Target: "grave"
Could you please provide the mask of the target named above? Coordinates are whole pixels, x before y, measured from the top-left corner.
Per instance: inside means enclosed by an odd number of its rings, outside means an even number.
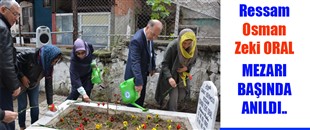
[[[146,117],[149,115],[151,115],[153,119],[157,114],[163,121],[171,120],[174,122],[181,124],[181,129],[186,129],[190,130],[195,129],[217,129],[215,125],[215,120],[217,112],[218,104],[217,90],[214,84],[210,81],[205,81],[202,85],[200,91],[198,105],[196,114],[179,112],[175,112],[159,110],[150,109],[150,110],[143,113],[141,109],[114,104],[110,104],[109,107],[110,113],[114,113],[114,110],[118,112],[115,114],[123,114],[121,113],[132,115],[136,115],[142,117]],[[95,102],[87,103],[68,100],[58,106],[58,111],[53,113],[52,112],[48,112],[41,118],[36,122],[25,129],[28,130],[32,130],[45,129],[54,130],[57,128],[51,128],[51,126],[55,125],[60,122],[65,115],[73,111],[76,107],[82,106],[84,110],[95,111],[99,113],[107,110],[107,105],[102,106]],[[101,122],[103,123],[102,129],[107,129],[105,125],[105,121]],[[146,129],[151,129],[155,126],[150,126]],[[172,129],[175,129],[176,124],[172,124],[174,125]],[[161,130],[162,129],[168,126],[161,126]],[[128,123],[130,123],[131,119],[128,119]],[[76,114],[77,118],[80,115]],[[96,124],[93,124],[95,129]],[[117,129],[121,129],[118,126]],[[143,122],[140,123],[143,124]],[[105,120],[109,119],[104,119]]]
[[[137,108],[130,107],[117,105],[113,104],[110,104],[109,107],[110,115],[114,115],[114,112],[117,111],[116,114],[121,114],[134,115],[140,118],[149,116],[150,114],[152,119],[157,115],[164,122],[165,122],[169,120],[176,123],[171,123],[172,129],[176,129],[177,124],[180,124],[182,130],[187,129],[187,130],[198,129],[197,124],[195,121],[196,115],[196,114],[177,112],[166,111],[150,109],[150,110],[146,112],[142,112],[142,110]],[[62,118],[72,111],[73,109],[79,107],[80,105],[83,109],[93,111],[97,111],[94,113],[98,113],[105,112],[107,109],[107,105],[103,106],[93,102],[91,103],[78,102],[70,100],[68,100],[59,105],[58,107],[58,111],[53,113],[54,112],[48,112],[41,118],[36,122],[27,128],[26,130],[35,130],[42,129],[55,130],[58,128],[51,128],[54,126],[62,120]],[[106,121],[110,119],[108,119],[102,118],[101,129],[107,129],[106,125]],[[166,126],[160,126],[162,130],[163,129],[167,129],[168,125]],[[155,127],[156,126],[147,126],[147,129],[151,129]],[[132,120],[128,118],[128,124],[131,124]],[[116,129],[121,129],[120,125],[113,128]],[[141,125],[145,123],[144,121],[138,123],[141,124]],[[94,130],[97,124],[93,124],[93,125]],[[76,116],[78,118],[80,117],[77,113]],[[75,130],[76,126],[74,126]],[[128,129],[130,129],[129,126]]]
[[[204,81],[200,89],[200,92],[198,102],[196,117],[196,120],[198,124],[199,129],[205,129],[203,130],[214,129],[215,127],[216,117],[218,108],[218,104],[219,102],[217,89],[213,82],[209,81]]]

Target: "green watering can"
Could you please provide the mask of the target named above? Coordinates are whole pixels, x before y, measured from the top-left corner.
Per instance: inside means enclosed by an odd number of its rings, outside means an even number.
[[[101,69],[98,67],[97,67],[95,62],[93,62],[91,63],[92,69],[91,82],[94,84],[100,84],[102,82],[100,72],[101,74]]]
[[[126,104],[130,104],[136,107],[141,109],[143,111],[148,111],[148,109],[144,108],[134,102],[140,97],[140,96],[138,92],[136,91],[135,90],[134,78],[131,78],[121,83],[119,87],[120,87],[122,99],[122,102]]]

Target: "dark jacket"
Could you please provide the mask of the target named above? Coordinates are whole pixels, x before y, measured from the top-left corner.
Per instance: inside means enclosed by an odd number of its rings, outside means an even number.
[[[39,50],[38,50],[34,52],[23,52],[18,54],[17,57],[17,63],[16,65],[19,71],[18,74],[19,79],[20,79],[24,76],[26,76],[29,80],[30,81],[29,88],[30,89],[37,86],[42,78],[45,77],[45,89],[47,101],[48,106],[49,105],[53,103],[53,87],[52,82],[53,78],[52,77],[53,71],[53,67],[50,67],[48,71],[48,73],[44,73],[44,70],[42,66],[41,59],[40,61],[41,57],[39,53],[41,51]],[[55,54],[52,59],[53,59],[59,54]]]
[[[5,115],[4,111],[0,108],[0,121],[2,121],[4,119]]]
[[[131,40],[129,46],[129,51],[128,58],[126,66],[125,75],[125,80],[129,79],[133,77],[135,78],[135,84],[136,86],[143,85],[143,77],[147,77],[148,73],[148,69],[150,64],[150,55],[147,49],[147,40],[145,35],[143,29],[139,29],[141,30],[137,31]],[[151,59],[152,65],[152,70],[155,70],[156,65],[155,62],[155,54],[153,45],[153,41],[151,41],[152,51],[152,61]]]
[[[70,75],[71,83],[72,87],[77,89],[78,88],[82,86],[83,86],[85,90],[90,90],[93,88],[93,84],[91,84],[91,82],[85,86],[82,85],[85,80],[91,80],[91,71],[92,73],[91,63],[93,59],[94,58],[92,53],[94,52],[93,46],[91,44],[87,44],[88,46],[89,52],[87,56],[83,59],[78,58],[76,54],[74,49],[72,50],[70,64]]]
[[[7,20],[6,20],[2,14],[0,14],[0,87],[3,88],[5,87],[6,88],[12,92],[14,92],[14,90],[18,89],[20,85],[18,80],[17,77],[16,71],[14,66],[15,58],[15,49],[13,45],[13,42],[10,29],[11,27]],[[4,116],[4,112],[0,110],[0,120],[2,120]]]
[[[166,49],[162,63],[162,68],[159,76],[155,94],[155,98],[158,103],[161,104],[166,95],[162,95],[169,90],[170,87],[171,89],[171,85],[169,83],[168,79],[171,77],[175,79],[176,83],[180,83],[181,81],[181,79],[177,71],[176,72],[177,69],[182,67],[182,65],[180,64],[177,47],[179,42],[179,40],[175,39],[174,41],[170,42]],[[193,61],[195,62],[190,63],[188,67],[187,65],[188,71],[186,72],[190,72],[191,69],[194,64],[195,64],[196,60]],[[189,86],[189,80],[187,80],[187,86]],[[190,88],[188,87],[187,87],[188,89]]]

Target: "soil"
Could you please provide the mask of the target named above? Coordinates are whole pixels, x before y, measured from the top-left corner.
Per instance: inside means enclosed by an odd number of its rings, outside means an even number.
[[[187,100],[183,101],[183,102],[179,104],[178,108],[178,112],[193,113],[195,114],[197,109],[197,106],[198,102],[196,101],[190,100]],[[167,110],[168,110],[167,105],[168,105],[166,100],[165,102],[164,100],[164,106],[162,106],[162,107],[156,104],[155,105],[153,104],[146,104],[145,107],[151,109]]]
[[[175,130],[179,125],[179,130],[186,130],[184,123],[180,121],[173,121],[169,122],[169,119],[165,119],[158,115],[151,115],[149,114],[145,116],[140,113],[129,113],[119,112],[112,110],[110,110],[108,115],[106,109],[103,111],[98,111],[97,109],[90,107],[77,106],[73,106],[68,110],[67,114],[62,115],[57,119],[56,123],[48,127],[59,129],[78,130],[83,130],[81,129],[90,130],[101,130],[106,129],[129,130],[138,129],[140,126],[140,129],[151,129],[156,128],[156,130],[164,130],[168,129],[168,126],[171,125],[171,129]],[[126,128],[124,123],[127,120],[127,126]],[[103,104],[98,104],[101,105]]]

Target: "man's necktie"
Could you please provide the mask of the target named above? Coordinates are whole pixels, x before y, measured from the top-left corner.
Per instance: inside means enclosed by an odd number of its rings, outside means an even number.
[[[152,48],[151,43],[149,40],[147,43],[147,48],[149,49],[147,49],[149,53],[150,57],[149,62],[149,68],[148,69],[150,73],[152,70]]]

